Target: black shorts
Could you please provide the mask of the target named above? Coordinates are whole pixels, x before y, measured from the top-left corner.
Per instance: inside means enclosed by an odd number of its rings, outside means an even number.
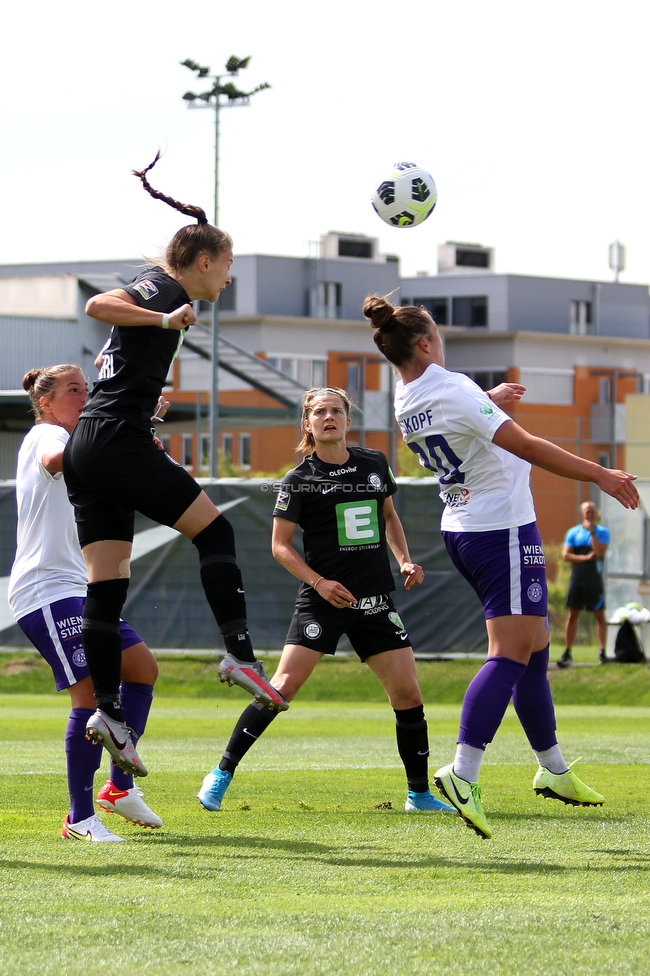
[[[571,609],[592,611],[605,610],[605,596],[602,578],[581,581],[571,582],[568,591],[566,601],[566,606]]]
[[[284,644],[301,645],[325,654],[335,654],[338,643],[344,633],[362,662],[376,654],[410,645],[409,637],[390,596],[362,597],[357,608],[336,608],[323,599],[318,603],[301,603],[297,605]]]
[[[133,541],[134,519],[136,511],[161,524],[173,526],[201,492],[201,488],[183,467],[173,460],[154,443],[151,427],[111,418],[81,418],[72,434],[63,454],[63,471],[70,500],[74,507],[79,539],[82,548],[93,542],[105,540]]]

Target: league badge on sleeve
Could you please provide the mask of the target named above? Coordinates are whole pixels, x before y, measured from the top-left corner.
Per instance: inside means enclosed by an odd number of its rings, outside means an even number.
[[[145,279],[131,286],[134,291],[138,292],[145,301],[147,301],[154,297],[159,291],[156,285],[152,281]]]

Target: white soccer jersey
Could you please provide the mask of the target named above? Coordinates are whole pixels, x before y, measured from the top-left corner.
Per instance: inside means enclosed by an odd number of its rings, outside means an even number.
[[[42,465],[43,456],[65,446],[70,436],[64,428],[54,424],[38,423],[28,432],[21,445],[18,455],[16,490],[18,513],[17,550],[9,581],[8,603],[16,619],[61,599],[86,595],[87,572],[78,542],[73,509],[69,501],[62,473],[50,474]]]
[[[493,444],[492,439],[501,425],[511,419],[476,384],[463,374],[451,372],[432,363],[419,378],[407,384],[397,381],[395,396],[395,412],[404,440],[419,456],[421,463],[439,477],[441,498],[446,506],[442,516],[441,529],[449,531],[487,531],[524,525],[535,521],[535,512],[529,485],[530,464]]]

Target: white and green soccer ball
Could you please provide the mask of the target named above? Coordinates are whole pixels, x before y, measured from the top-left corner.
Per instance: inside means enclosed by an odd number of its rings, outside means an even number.
[[[391,226],[400,227],[410,227],[418,225],[428,218],[433,211],[437,201],[437,193],[435,183],[429,172],[410,162],[401,162],[394,165],[393,170],[374,192],[371,198],[372,205],[381,219]]]

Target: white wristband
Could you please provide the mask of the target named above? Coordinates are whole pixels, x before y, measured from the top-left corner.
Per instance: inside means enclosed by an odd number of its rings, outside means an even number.
[[[162,313],[162,317],[161,326],[164,330],[169,328],[170,315],[167,313]]]

